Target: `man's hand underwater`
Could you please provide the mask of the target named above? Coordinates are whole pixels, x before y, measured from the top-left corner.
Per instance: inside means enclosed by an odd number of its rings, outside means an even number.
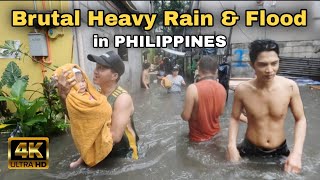
[[[288,157],[286,161],[284,166],[284,170],[289,173],[294,173],[296,174],[301,172],[301,155],[295,153],[291,153]]]

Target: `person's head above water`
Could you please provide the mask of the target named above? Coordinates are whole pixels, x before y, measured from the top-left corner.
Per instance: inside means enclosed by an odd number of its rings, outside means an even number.
[[[113,51],[109,51],[99,56],[93,55],[94,54],[89,54],[87,57],[90,61],[95,62],[96,62],[95,77],[100,77],[98,73],[102,73],[101,75],[103,76],[103,74],[106,70],[110,69],[112,72],[112,76],[115,77],[116,81],[120,81],[119,80],[121,76],[125,71],[125,66],[121,58],[118,54]],[[94,82],[99,85],[101,83],[99,82]]]
[[[177,65],[175,66],[174,66],[172,70],[172,74],[173,76],[177,76],[179,72],[179,66]]]
[[[76,81],[78,85],[78,90],[76,90],[80,93],[83,93],[87,91],[87,84],[85,79],[82,73],[79,69],[75,68],[73,68],[73,73],[74,71]]]
[[[279,70],[279,61],[280,63],[279,54],[279,47],[277,43],[275,41],[266,39],[267,40],[256,40],[251,43],[249,47],[249,54],[251,62],[250,63],[251,67],[255,70],[255,74],[258,79],[264,81],[269,81],[273,80],[276,75],[278,70]]]
[[[143,64],[143,68],[144,70],[150,68],[151,64],[148,62]]]
[[[210,74],[214,75],[215,74],[217,70],[218,62],[217,58],[213,58],[209,56],[204,56],[198,61],[199,73],[199,74],[206,75],[206,74]]]
[[[253,64],[255,63],[257,59],[260,54],[261,53],[265,51],[274,51],[278,56],[279,54],[279,47],[277,43],[273,40],[266,39],[264,40],[256,40],[251,43],[250,42],[249,49],[249,54],[251,63]]]

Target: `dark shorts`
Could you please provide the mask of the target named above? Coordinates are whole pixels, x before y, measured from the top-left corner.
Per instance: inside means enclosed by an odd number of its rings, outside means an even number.
[[[135,141],[130,143],[130,139],[127,135],[126,133],[125,133],[122,138],[120,142],[115,144],[114,145],[112,150],[108,156],[109,157],[117,157],[128,158],[132,158],[134,153],[138,154],[138,150],[135,152],[130,146],[131,143],[132,146],[133,144],[137,147],[135,148],[138,149],[138,145],[137,143],[139,140],[138,134],[137,136],[136,134]],[[134,125],[132,125],[134,129]]]
[[[237,148],[239,151],[241,157],[278,157],[280,158],[284,156],[289,156],[290,152],[287,146],[286,141],[286,140],[278,147],[274,149],[269,149],[258,147],[250,142],[249,140],[245,138],[242,143],[237,146]]]
[[[114,158],[116,157],[121,158],[132,158],[132,154],[133,152],[131,148],[129,147],[125,148],[114,148],[107,157]]]

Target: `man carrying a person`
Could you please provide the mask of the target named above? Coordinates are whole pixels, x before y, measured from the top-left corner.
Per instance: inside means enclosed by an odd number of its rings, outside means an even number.
[[[119,55],[113,51],[108,51],[107,53],[99,56],[94,55],[90,54],[86,57],[91,61],[96,62],[96,67],[94,71],[94,75],[93,79],[94,83],[101,88],[101,93],[105,95],[113,110],[111,120],[111,126],[110,130],[112,135],[113,141],[115,143],[111,152],[108,156],[121,156],[130,157],[134,159],[138,159],[138,155],[137,142],[139,138],[136,132],[133,121],[133,116],[134,108],[131,96],[122,88],[118,85],[118,81],[125,70],[124,64]],[[76,82],[74,77],[69,79],[67,77],[71,72],[66,71],[63,75],[58,77],[58,88],[60,96],[63,102],[64,102],[72,86],[74,86]],[[70,164],[70,167],[73,168],[78,167],[82,162],[80,157],[78,160]]]

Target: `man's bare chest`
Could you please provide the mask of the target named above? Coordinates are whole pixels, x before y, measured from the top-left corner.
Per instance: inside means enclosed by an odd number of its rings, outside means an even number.
[[[247,114],[254,118],[258,118],[257,119],[269,117],[273,119],[282,119],[287,113],[288,108],[290,101],[290,96],[287,92],[280,90],[276,90],[278,91],[264,92],[251,92],[246,94],[243,99],[243,104]]]

